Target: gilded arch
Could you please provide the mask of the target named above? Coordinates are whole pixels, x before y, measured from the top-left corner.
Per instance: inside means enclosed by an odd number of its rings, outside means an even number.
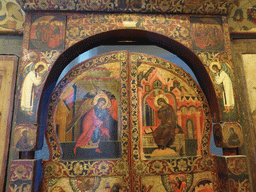
[[[101,45],[122,44],[123,41],[129,41],[133,44],[147,44],[156,45],[170,51],[175,54],[188,64],[189,66],[195,74],[204,93],[208,101],[213,119],[216,121],[220,120],[221,116],[221,113],[219,108],[218,99],[215,92],[214,86],[208,73],[205,67],[202,62],[195,53],[185,46],[178,42],[170,38],[163,35],[148,31],[137,29],[118,29],[104,32],[88,37],[83,40],[76,43],[64,51],[58,58],[53,65],[49,74],[46,80],[42,95],[39,105],[38,112],[40,114],[43,107],[42,104],[48,101],[46,91],[49,92],[54,88],[49,85],[54,85],[62,71],[71,61],[79,55],[86,51],[90,49]],[[46,87],[52,87],[50,90]],[[38,115],[39,118],[42,115]]]

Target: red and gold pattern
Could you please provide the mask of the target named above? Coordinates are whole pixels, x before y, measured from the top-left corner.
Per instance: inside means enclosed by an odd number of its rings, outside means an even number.
[[[154,14],[150,15],[134,14],[132,15],[123,13],[117,14],[110,13],[106,14],[106,13],[67,14],[61,13],[61,15],[66,15],[67,17],[66,33],[65,42],[65,49],[67,49],[76,43],[86,38],[96,34],[117,29],[130,28],[146,30],[158,33],[171,38],[179,42],[192,50],[192,42],[190,26],[190,16],[186,15],[168,15],[160,14],[158,15]],[[63,51],[53,51],[41,52],[37,54],[40,55],[40,58],[47,58],[47,64],[50,69],[54,62],[61,53]],[[230,43],[230,39],[228,33],[227,21],[223,19],[224,26],[222,26],[224,32],[225,46],[225,52],[221,52],[217,54],[227,53],[227,54],[231,53]],[[31,23],[31,16],[29,13],[27,16],[27,21],[25,25],[25,29],[24,38],[28,40],[24,44],[24,49],[23,53],[31,52],[28,47],[29,37],[29,29],[30,31],[29,20]],[[206,67],[214,60],[219,58],[213,57],[209,57],[205,63]],[[231,58],[228,63],[231,68],[231,71],[233,71],[233,62]],[[24,61],[26,60],[25,55],[21,62],[23,66],[25,65]],[[218,87],[216,87],[216,92],[219,92]],[[207,52],[209,55],[214,53]],[[234,120],[237,118],[235,115]],[[43,16],[45,14],[40,14]],[[44,86],[42,84],[40,87]],[[239,106],[237,105],[237,106],[239,110]],[[206,50],[202,51],[205,52]]]
[[[61,152],[52,119],[48,121],[48,127],[46,133],[51,155],[50,161],[44,163],[45,171],[45,177],[44,182],[47,186],[50,179],[56,177],[73,177],[78,175],[85,176],[103,176],[107,175],[122,176],[126,187],[126,191],[129,191],[130,178],[127,176],[129,167],[129,154],[134,155],[131,157],[134,162],[134,187],[137,191],[141,191],[141,183],[140,176],[144,174],[149,175],[166,173],[171,174],[191,173],[208,171],[213,172],[216,179],[216,172],[215,159],[209,153],[209,145],[211,129],[211,121],[209,108],[204,95],[200,88],[192,81],[187,82],[197,90],[198,99],[204,104],[204,112],[206,119],[202,140],[202,149],[202,156],[177,158],[165,160],[152,160],[142,161],[139,156],[138,139],[139,131],[135,121],[136,121],[137,110],[131,111],[132,127],[132,146],[133,153],[130,153],[127,143],[129,142],[128,136],[130,133],[126,127],[131,123],[127,122],[128,111],[122,112],[122,122],[126,129],[122,132],[126,134],[122,139],[122,160],[118,161],[114,160],[102,161],[61,161]],[[161,15],[149,14],[141,16],[140,14],[131,16],[127,14],[85,13],[87,14],[65,14],[67,18],[65,45],[65,49],[67,49],[76,43],[90,36],[115,29],[128,28],[142,29],[164,35],[174,39],[192,50],[192,44],[190,30],[190,16],[166,15]],[[50,1],[36,1],[30,0],[29,6],[26,1],[22,1],[27,9],[52,10],[56,8],[60,10],[67,10],[69,6],[72,10],[75,6],[75,3],[71,1],[63,1],[59,4],[54,4]],[[50,105],[50,109],[54,109],[62,87],[69,83],[73,76],[78,74],[70,72],[70,76],[63,82],[59,84],[53,93]],[[157,3],[152,9],[153,11],[166,12],[173,11],[167,6],[172,6],[176,9],[181,9],[179,2],[172,2],[168,3],[162,2],[159,7]],[[103,0],[93,5],[87,1],[78,1],[83,3],[83,6],[77,7],[81,10],[86,9],[91,6],[93,6],[92,10],[96,10],[107,9],[101,3]],[[31,18],[29,13],[26,28],[24,35],[25,39],[24,48],[25,51],[30,51],[28,46],[29,38],[29,30]],[[198,6],[192,2],[186,1],[186,9],[188,13],[193,7],[193,13],[197,13],[198,10],[202,11],[203,7]],[[221,11],[214,9],[208,10],[208,13],[225,13],[225,7],[229,4],[225,1]],[[91,63],[86,63],[84,68],[87,68],[99,65],[97,60],[91,60]],[[126,57],[119,56],[127,53],[122,53],[117,56],[123,60],[125,75],[127,74]],[[131,97],[130,104],[138,103],[136,97]],[[176,75],[187,77],[183,71],[178,71]],[[122,103],[121,106],[124,110],[128,108],[128,103]],[[48,64],[52,66],[57,58],[53,58]],[[166,62],[166,66],[160,66],[169,70],[170,64]],[[226,51],[230,54],[230,46],[225,46]],[[128,94],[122,99],[129,102]],[[53,111],[49,111],[49,118],[53,117]],[[123,88],[121,93],[126,94],[127,89]],[[136,73],[136,68],[130,68],[132,72]],[[136,86],[131,86],[132,90],[136,92]],[[127,86],[128,79],[125,79],[123,83]],[[213,1],[213,6],[221,2]],[[227,33],[226,31],[227,27],[225,24],[225,37]],[[130,78],[136,81],[136,76]],[[40,54],[47,54],[47,52],[40,52]],[[62,53],[58,52],[57,57]],[[209,2],[204,2],[208,5]],[[174,13],[179,13],[179,10]],[[105,2],[111,2],[106,0]]]
[[[250,192],[251,191],[250,187],[250,183],[247,163],[246,156],[240,156],[242,155],[238,156],[222,156],[217,157],[218,173],[220,186],[223,190],[228,191],[246,191]]]
[[[16,161],[12,161],[12,163],[10,167],[9,182],[8,191],[26,191],[30,192],[34,191],[34,186],[35,180],[34,182],[35,175],[35,171],[36,161],[38,160],[14,160]]]
[[[191,0],[183,1],[179,0],[177,1],[173,0],[169,1],[164,1],[150,0],[151,1],[141,0],[122,1],[120,0],[116,1],[104,0],[93,1],[89,0],[78,0],[80,1],[68,0],[63,1],[57,0],[18,0],[19,4],[26,10],[34,10],[63,11],[91,11],[118,12],[122,11],[129,12],[149,12],[170,13],[174,13],[179,14],[184,13],[189,14],[193,13],[194,14],[228,14],[229,8],[232,4],[232,1],[222,0],[215,1],[213,0],[201,0],[199,5],[198,1]]]
[[[117,29],[130,28],[146,30],[158,33],[171,38],[183,44],[189,48],[191,48],[192,44],[190,36],[190,22],[188,16],[170,15],[149,15],[135,14],[131,16],[127,14],[107,14],[103,13],[99,14],[92,13],[83,15],[77,14],[68,16],[67,28],[66,47],[67,48],[89,36],[98,34],[104,32]]]

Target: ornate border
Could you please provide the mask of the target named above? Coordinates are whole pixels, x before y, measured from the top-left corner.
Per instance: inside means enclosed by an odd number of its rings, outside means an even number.
[[[90,11],[113,12],[128,12],[132,13],[136,12],[149,13],[172,13],[179,14],[183,13],[188,14],[200,14],[227,15],[232,7],[233,3],[232,1],[224,0],[214,1],[216,0],[203,0],[199,1],[189,0],[182,0],[174,1],[176,0],[166,1],[156,1],[152,0],[146,1],[147,0],[135,1],[120,1],[100,0],[96,1],[82,0],[67,0],[63,1],[57,0],[58,1],[50,0],[49,1],[43,0],[18,0],[18,2],[22,8],[26,11],[37,10],[60,11]]]

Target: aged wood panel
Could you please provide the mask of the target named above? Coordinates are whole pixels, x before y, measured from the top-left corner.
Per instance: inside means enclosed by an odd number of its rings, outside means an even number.
[[[233,41],[234,59],[235,70],[237,79],[241,79],[238,82],[238,87],[240,87],[239,98],[239,102],[241,106],[241,109],[243,109],[241,119],[241,124],[243,128],[244,139],[245,145],[243,148],[240,148],[242,154],[247,154],[248,159],[247,159],[249,167],[250,167],[249,172],[251,175],[251,179],[253,182],[256,178],[256,165],[255,161],[256,137],[255,124],[253,110],[254,112],[254,106],[252,98],[253,94],[254,95],[253,91],[254,81],[251,81],[253,78],[249,72],[248,74],[248,69],[252,71],[254,70],[255,66],[253,66],[254,63],[251,59],[248,63],[244,57],[253,56],[256,54],[256,41],[251,39],[242,39]],[[252,182],[254,192],[256,188],[256,183]]]
[[[4,183],[6,170],[7,161],[7,157],[9,148],[9,140],[10,136],[13,106],[14,91],[16,79],[16,72],[18,64],[18,58],[15,56],[0,55],[0,110],[0,128],[1,126],[0,133],[1,137],[0,142],[0,189],[1,191]]]

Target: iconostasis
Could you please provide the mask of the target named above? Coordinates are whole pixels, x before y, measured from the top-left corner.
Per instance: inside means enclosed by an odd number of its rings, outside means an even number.
[[[13,135],[11,151],[19,151],[23,159],[13,161],[9,178],[9,188],[37,187],[34,181],[41,180],[34,177],[39,175],[43,177],[41,187],[42,191],[54,191],[58,190],[81,191],[91,190],[96,191],[158,191],[217,191],[221,188],[243,188],[250,192],[249,173],[245,156],[237,156],[237,148],[242,147],[246,141],[243,136],[243,124],[240,124],[241,110],[239,106],[238,93],[227,21],[226,16],[192,16],[187,14],[179,15],[165,14],[166,10],[161,9],[168,5],[159,4],[161,14],[149,13],[106,13],[112,9],[101,8],[106,12],[71,13],[67,12],[28,12],[24,26],[23,53],[19,70],[14,117],[15,126]],[[146,38],[152,45],[156,41],[166,49],[171,50],[187,63],[194,73],[199,83],[195,82],[191,76],[180,67],[169,61],[150,55],[121,51],[106,53],[82,62],[73,68],[56,84],[58,78],[68,63],[87,50],[100,44],[106,38],[125,34],[125,29],[130,39],[141,37]],[[25,154],[41,149],[44,135],[49,149],[49,159],[42,162],[42,174],[36,174],[39,160],[26,158]],[[212,128],[212,120],[214,124],[214,135],[216,146],[223,148],[228,156],[216,156],[209,153],[209,146]],[[24,0],[24,5],[27,9],[52,10],[51,3],[39,4],[31,2],[27,5]],[[196,12],[184,8],[185,13],[198,13],[203,10],[208,14],[214,13],[190,1],[185,4],[194,7]],[[220,170],[217,167],[222,161],[227,166]],[[139,2],[131,9],[141,9]],[[220,13],[218,5],[213,9]],[[225,3],[222,10],[226,10],[228,5]],[[119,1],[119,6],[127,4]],[[226,185],[227,181],[235,185]],[[96,6],[88,3],[88,7]],[[224,173],[228,177],[221,177]],[[63,10],[68,7],[63,5]]]

